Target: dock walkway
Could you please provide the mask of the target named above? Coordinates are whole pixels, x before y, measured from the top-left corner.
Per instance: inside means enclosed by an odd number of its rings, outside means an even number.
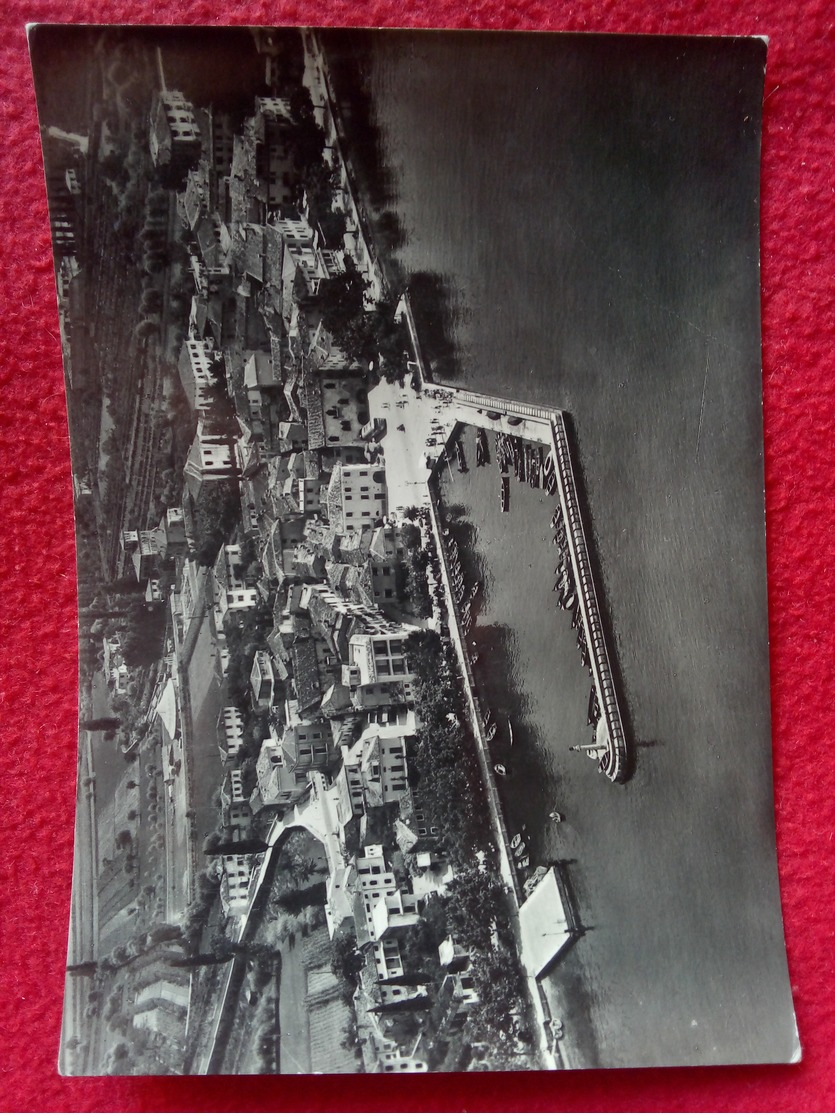
[[[623,782],[628,776],[628,749],[608,651],[603,631],[597,594],[593,578],[585,532],[580,512],[576,483],[564,417],[557,411],[551,419],[552,448],[559,495],[582,620],[586,636],[590,668],[601,714],[604,721],[608,738],[608,750],[602,761],[604,774],[614,782]]]

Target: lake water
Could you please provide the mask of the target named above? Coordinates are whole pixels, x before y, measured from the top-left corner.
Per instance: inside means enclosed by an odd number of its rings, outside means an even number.
[[[588,685],[567,616],[554,605],[553,500],[514,481],[509,514],[500,512],[496,466],[447,479],[444,497],[471,549],[471,575],[484,581],[485,597],[475,634],[482,651],[477,668],[494,714],[512,716],[516,737],[503,790],[511,828],[527,820],[535,858],[566,861],[585,933],[548,980],[548,995],[565,1019],[572,1063],[610,1066],[787,1060],[794,1050],[794,1026],[783,942],[773,832],[763,501],[758,265],[758,129],[763,57],[759,45],[635,39],[628,52],[612,39],[401,34],[366,38],[363,67],[383,164],[390,173],[387,196],[367,199],[373,218],[394,210],[403,228],[396,258],[408,277],[431,274],[447,292],[441,321],[427,321],[428,333],[445,326],[458,359],[437,361],[439,380],[571,411],[602,595],[635,751],[635,775],[626,786],[613,786],[568,745],[585,740]],[[334,35],[325,44],[335,61],[348,40]],[[557,827],[546,817],[556,804],[567,819]],[[356,159],[373,161],[358,143]]]

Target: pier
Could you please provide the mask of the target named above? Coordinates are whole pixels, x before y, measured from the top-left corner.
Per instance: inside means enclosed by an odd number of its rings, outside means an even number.
[[[606,750],[601,760],[601,769],[612,782],[624,782],[628,777],[628,750],[607,647],[603,631],[598,600],[591,569],[585,531],[580,512],[573,466],[564,417],[557,411],[551,419],[552,452],[563,519],[589,657],[589,663],[602,721],[605,726],[606,740],[598,732],[599,750]]]

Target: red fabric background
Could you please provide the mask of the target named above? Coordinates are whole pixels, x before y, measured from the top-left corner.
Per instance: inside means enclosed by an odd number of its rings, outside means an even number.
[[[835,575],[829,561],[833,534],[833,240],[833,133],[831,83],[835,67],[832,10],[826,0],[752,0],[744,6],[729,0],[583,0],[549,4],[539,0],[414,0],[408,8],[394,0],[290,0],[286,3],[124,0],[6,0],[2,13],[0,95],[3,129],[0,217],[4,260],[0,338],[0,432],[2,523],[0,538],[0,692],[4,717],[0,873],[0,1103],[11,1110],[533,1110],[829,1110],[835,1108],[835,1016],[832,983],[835,799],[835,765],[831,764]],[[136,22],[409,25],[666,33],[761,34],[770,36],[764,119],[762,212],[765,432],[777,835],[788,951],[804,1058],[796,1067],[411,1077],[407,1083],[380,1079],[60,1079],[56,1070],[71,871],[76,749],[76,627],[70,462],[45,193],[24,22],[120,22]]]

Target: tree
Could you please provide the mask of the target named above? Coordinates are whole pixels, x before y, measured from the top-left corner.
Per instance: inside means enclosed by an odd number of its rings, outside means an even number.
[[[150,666],[158,660],[162,652],[166,618],[164,606],[160,603],[150,606],[143,600],[132,604],[127,613],[127,624],[123,642],[123,653],[125,661],[129,667]]]
[[[240,840],[225,839],[221,834],[211,835],[204,845],[204,852],[213,856],[231,854],[257,854],[265,852],[269,847],[267,843],[258,838],[238,839]]]
[[[528,1023],[526,1002],[523,995],[524,984],[517,957],[510,951],[500,948],[474,958],[470,971],[474,987],[480,1002],[470,1008],[467,1031],[472,1037],[489,1044],[493,1058],[499,1057],[501,1066],[513,1066],[513,1060],[525,1055],[525,1049],[532,1043],[532,1034]]]
[[[364,313],[364,297],[368,284],[351,257],[345,256],[345,270],[334,277],[320,283],[317,300],[325,327],[339,343],[347,331],[361,319]]]
[[[307,887],[293,888],[278,897],[277,906],[282,910],[298,916],[305,908],[315,905],[324,905],[326,898],[326,887],[323,881]]]
[[[177,955],[167,957],[168,964],[176,968],[194,968],[224,964],[232,960],[233,954],[213,953],[198,953],[184,957]]]
[[[450,930],[455,937],[466,944],[486,951],[490,948],[493,931],[506,912],[505,886],[497,874],[472,867],[462,870],[448,886],[446,914]]]
[[[234,480],[230,479],[202,485],[199,495],[195,502],[194,519],[196,540],[195,547],[195,556],[202,565],[211,566],[214,562],[221,547],[228,537],[236,524],[240,513],[238,486]]]
[[[356,936],[352,931],[335,936],[331,944],[331,971],[339,979],[344,999],[349,1001],[352,995],[365,962],[364,956],[358,947]]]
[[[95,977],[97,973],[97,963],[94,961],[87,961],[66,966],[66,972],[73,977]]]
[[[80,730],[95,731],[104,731],[116,730],[120,727],[122,723],[120,719],[116,717],[100,717],[102,718],[80,720],[79,725]]]

